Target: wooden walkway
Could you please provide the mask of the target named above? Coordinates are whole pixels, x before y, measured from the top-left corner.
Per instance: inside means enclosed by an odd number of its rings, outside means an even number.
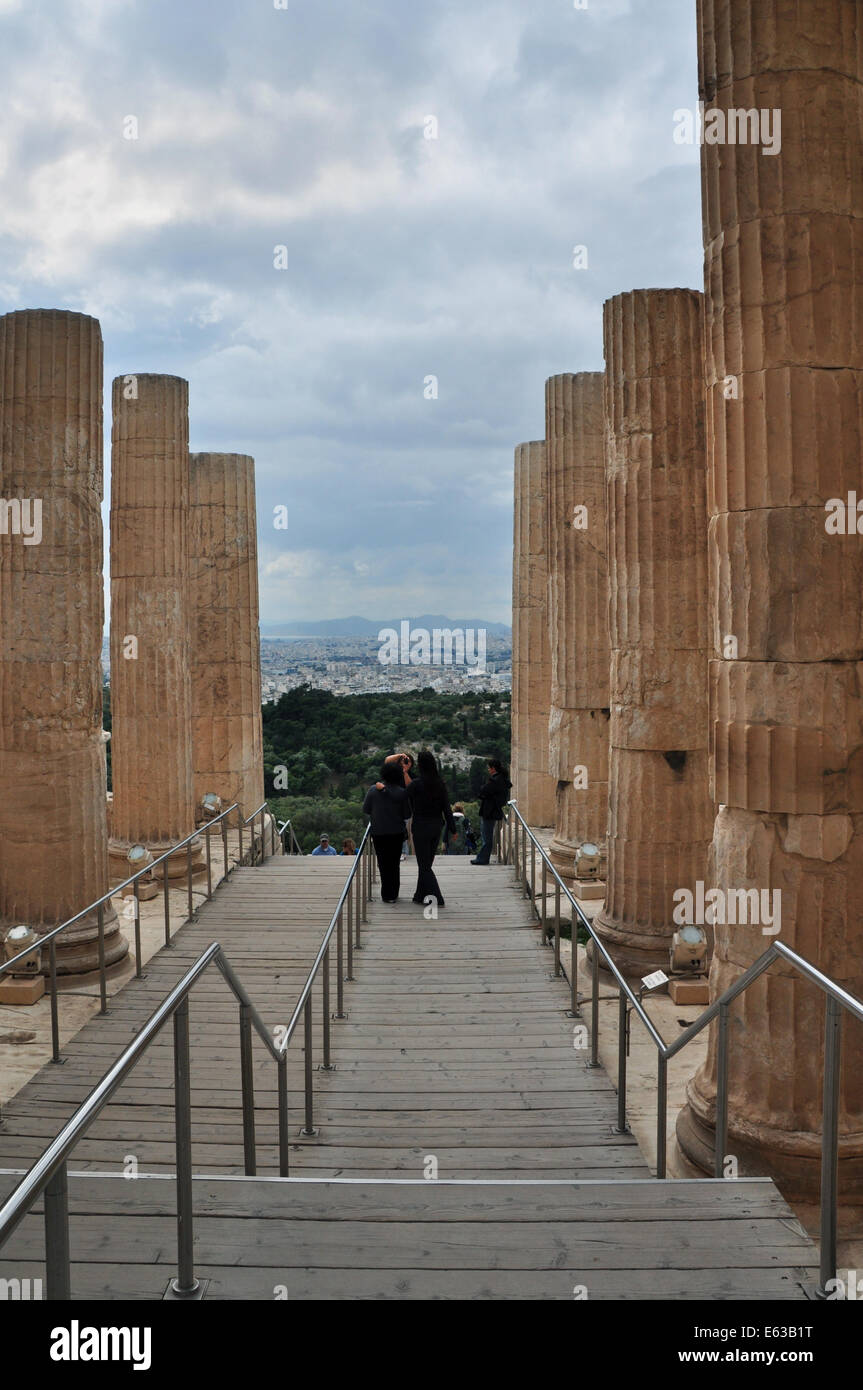
[[[435,921],[410,902],[414,865],[408,861],[402,901],[393,908],[374,901],[345,999],[348,1019],[333,1023],[333,1072],[315,1071],[317,1138],[302,1140],[302,1037],[291,1046],[291,1179],[237,1177],[242,1171],[238,1030],[234,1001],[217,972],[192,995],[196,1258],[209,1298],[659,1298],[801,1298],[815,1276],[815,1249],[770,1181],[653,1181],[631,1135],[616,1135],[616,1094],[604,1071],[586,1069],[587,1052],[574,1048],[567,984],[551,977],[552,959],[508,870],[449,859],[438,873],[448,903]],[[112,1019],[91,1021],[79,1036],[65,1068],[47,1067],[10,1104],[0,1136],[0,1168],[32,1161],[185,967],[213,940],[221,941],[268,1024],[286,1023],[345,877],[345,860],[284,860],[240,872],[149,967],[147,982],[131,984],[115,999]],[[168,1032],[159,1050],[142,1061],[76,1153],[72,1181],[73,1291],[82,1297],[161,1298],[175,1258],[171,1039]],[[276,1100],[272,1064],[259,1047],[256,1068],[259,1174],[276,1173]],[[43,1227],[36,1212],[0,1253],[0,1277],[40,1277]],[[132,1183],[120,1178],[127,1155],[135,1156],[140,1176]],[[15,1182],[0,1176],[4,1196]]]

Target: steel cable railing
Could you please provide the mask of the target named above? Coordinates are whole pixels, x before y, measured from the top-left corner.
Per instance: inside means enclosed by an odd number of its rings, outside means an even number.
[[[560,975],[560,896],[564,893],[572,908],[571,1016],[580,1016],[577,977],[576,918],[593,943],[590,1040],[591,1052],[590,1066],[598,1067],[599,1019],[599,958],[600,954],[618,987],[619,1011],[618,1038],[618,1132],[626,1131],[626,1090],[628,1011],[635,1011],[657,1050],[657,1178],[666,1177],[667,1064],[714,1019],[718,1020],[717,1053],[717,1084],[714,1167],[714,1177],[723,1178],[728,1132],[729,1050],[729,1005],[778,960],[782,960],[823,991],[826,997],[822,1115],[821,1186],[821,1253],[819,1297],[826,1297],[829,1281],[836,1277],[837,1249],[839,1138],[839,1085],[843,1010],[863,1022],[863,1003],[785,945],[775,942],[671,1044],[667,1046],[638,998],[624,978],[587,917],[522,816],[515,801],[510,801],[501,836],[502,861],[514,866],[525,896],[529,897],[542,924],[544,941],[548,936],[547,891],[549,875],[555,882],[554,946],[556,975]],[[536,853],[541,858],[541,910],[536,907]],[[530,847],[530,876],[528,872],[528,843]]]
[[[71,1296],[71,1259],[68,1200],[68,1160],[72,1152],[170,1018],[174,1029],[174,1088],[178,1273],[170,1288],[174,1297],[193,1299],[202,1295],[193,1260],[194,1225],[192,1155],[191,1050],[188,1001],[191,991],[210,966],[215,963],[239,1004],[244,1174],[257,1175],[253,1057],[253,1029],[277,1065],[279,1176],[289,1177],[289,1099],[287,1066],[288,1050],[301,1016],[304,1021],[304,1137],[316,1135],[314,1126],[312,988],[322,969],[322,1068],[331,1070],[330,955],[332,936],[336,934],[337,972],[337,1019],[344,1019],[344,983],[353,979],[353,952],[361,947],[361,923],[367,922],[367,906],[375,876],[371,834],[367,828],[288,1026],[268,1030],[218,942],[211,944],[179,981],[0,1208],[0,1249],[44,1193],[46,1288],[48,1300],[68,1300]],[[345,975],[345,943],[347,947],[347,971]]]

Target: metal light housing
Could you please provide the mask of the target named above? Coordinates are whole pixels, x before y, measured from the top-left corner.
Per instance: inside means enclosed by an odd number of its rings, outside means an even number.
[[[707,935],[703,927],[699,925],[690,924],[684,926],[674,933],[670,953],[670,967],[672,971],[697,974],[703,973],[706,967],[706,959],[708,942]]]
[[[31,927],[22,924],[12,927],[6,937],[4,948],[6,961],[10,960],[22,951],[32,946],[32,950],[23,960],[19,961],[12,973],[13,977],[28,978],[39,974],[41,967],[41,950],[39,945],[40,937]]]
[[[579,848],[576,854],[575,865],[575,876],[579,879],[598,879],[600,874],[601,860],[601,852],[598,846],[591,842],[584,842]]]
[[[214,793],[206,793],[202,798],[201,806],[203,814],[206,819],[212,819],[219,815],[222,809],[222,801],[221,797]]]

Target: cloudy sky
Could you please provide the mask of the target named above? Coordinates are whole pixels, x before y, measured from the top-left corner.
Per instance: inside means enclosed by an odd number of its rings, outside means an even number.
[[[167,372],[190,379],[192,449],[247,452],[256,456],[262,621],[360,615],[379,619],[428,612],[510,621],[513,445],[544,435],[543,383],[551,373],[602,368],[601,307],[605,297],[634,287],[702,286],[698,150],[674,143],[674,110],[697,104],[694,0],[527,0],[286,0],[120,0],[0,0],[0,310],[59,306],[99,317],[106,343],[106,381],[124,372]],[[288,531],[274,529],[274,507],[288,506]],[[574,246],[587,246],[588,268],[573,268]],[[276,269],[274,250],[287,247],[287,269]]]

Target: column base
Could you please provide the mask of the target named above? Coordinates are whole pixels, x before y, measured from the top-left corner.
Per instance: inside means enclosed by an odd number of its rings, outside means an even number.
[[[98,914],[95,910],[55,938],[56,952],[57,975],[88,974],[99,969],[99,945]],[[104,904],[104,935],[106,968],[116,964],[128,954],[130,944],[120,930],[120,923],[113,905],[109,901]],[[41,974],[49,975],[48,947],[43,947]],[[42,923],[33,927],[42,936],[53,928],[49,925]]]
[[[594,928],[620,971],[627,976],[636,976],[640,979],[658,969],[668,971],[670,962],[670,950],[674,928],[670,926],[667,937],[625,927],[607,916],[604,908],[593,921]],[[601,969],[606,967],[600,956]]]
[[[772,1177],[786,1200],[793,1203],[817,1203],[821,1198],[821,1136],[811,1132],[781,1130],[748,1120],[741,1122],[729,1114],[727,1156],[736,1159],[736,1175],[742,1177]],[[682,1171],[698,1177],[714,1176],[715,1102],[710,1105],[708,1115],[702,1112],[703,1098],[690,1081],[687,1090],[687,1102],[678,1114],[676,1125],[677,1148]],[[839,1191],[842,1204],[863,1207],[863,1134],[839,1136]]]
[[[112,880],[120,883],[132,875],[127,856],[133,842],[144,844],[155,859],[171,850],[173,842],[129,841],[111,838],[109,842],[109,873]],[[153,870],[154,878],[161,884],[166,869],[169,883],[176,883],[188,878],[187,845],[161,864],[156,865]],[[206,875],[203,840],[192,844],[192,876],[195,880]]]

